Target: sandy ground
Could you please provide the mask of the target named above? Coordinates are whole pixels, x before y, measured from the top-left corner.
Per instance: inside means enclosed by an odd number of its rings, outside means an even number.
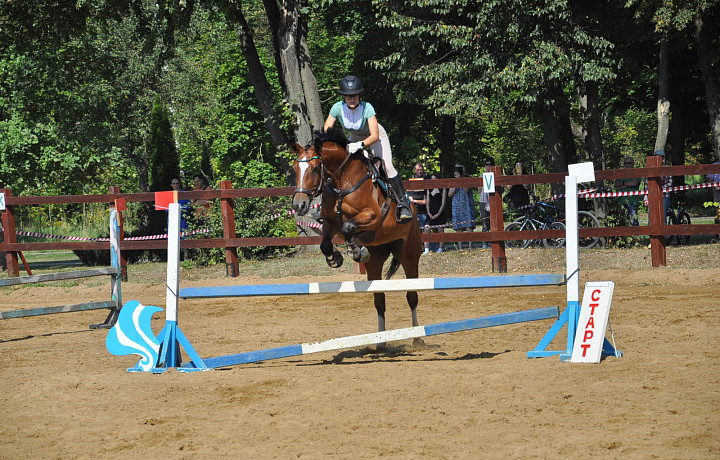
[[[525,357],[553,323],[548,320],[426,338],[422,348],[394,342],[384,351],[364,349],[337,351],[191,374],[170,371],[160,375],[125,372],[137,358],[112,356],[105,350],[105,331],[87,331],[87,324],[105,319],[103,310],[2,321],[0,328],[3,391],[0,427],[0,458],[384,458],[578,458],[681,459],[720,458],[720,375],[718,341],[720,269],[667,269],[639,271],[583,271],[581,282],[607,280],[616,282],[611,318],[617,346],[626,356],[586,365],[562,363],[556,358],[529,359]],[[180,326],[201,355],[209,357],[370,332],[377,327],[370,294],[181,301]],[[565,287],[420,292],[419,322],[425,324],[563,304]],[[0,290],[0,310],[107,299],[107,284],[90,282],[70,287],[25,287]],[[164,285],[135,282],[123,283],[124,299],[164,306]],[[403,294],[389,294],[388,328],[407,327],[411,323]],[[238,280],[220,279],[183,285],[238,284]],[[269,282],[258,277],[242,281],[252,283]],[[303,282],[308,280],[286,278],[278,282]],[[153,324],[159,331],[164,319],[157,318]],[[562,349],[565,343],[553,344],[550,349]],[[356,275],[345,275],[342,279],[362,279]]]

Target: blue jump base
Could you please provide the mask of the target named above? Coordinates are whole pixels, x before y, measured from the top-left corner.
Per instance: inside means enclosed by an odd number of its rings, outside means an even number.
[[[206,287],[188,287],[180,290],[179,297],[184,298],[208,298],[301,295],[332,293],[356,293],[406,291],[439,290],[478,288],[498,288],[561,285],[566,283],[565,275],[559,274],[539,274],[535,275],[511,275],[447,278],[428,278],[364,281],[281,284],[245,285]]]
[[[542,308],[441,323],[359,335],[328,340],[323,342],[307,343],[204,359],[200,363],[195,360],[183,364],[179,370],[184,371],[204,370],[290,357],[325,351],[337,350],[393,341],[451,333],[511,324],[559,317],[559,308],[555,306]],[[155,373],[165,369],[154,369]]]

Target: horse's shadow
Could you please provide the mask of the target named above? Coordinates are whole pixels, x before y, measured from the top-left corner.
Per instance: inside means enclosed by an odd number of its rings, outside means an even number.
[[[489,352],[469,353],[459,357],[449,357],[446,352],[439,351],[441,345],[433,344],[426,344],[422,341],[415,341],[411,344],[402,344],[394,345],[382,344],[372,345],[356,349],[345,350],[335,355],[330,359],[326,359],[313,363],[304,363],[299,365],[315,366],[344,364],[349,365],[374,363],[381,361],[393,362],[398,361],[457,361],[477,359],[489,359],[501,354],[510,352],[510,350],[494,353]],[[438,350],[429,356],[423,357],[423,352],[430,350]]]

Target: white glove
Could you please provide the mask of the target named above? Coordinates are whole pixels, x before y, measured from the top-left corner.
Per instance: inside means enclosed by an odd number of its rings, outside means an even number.
[[[353,154],[359,151],[363,148],[362,142],[355,142],[348,144],[347,151],[349,154]]]

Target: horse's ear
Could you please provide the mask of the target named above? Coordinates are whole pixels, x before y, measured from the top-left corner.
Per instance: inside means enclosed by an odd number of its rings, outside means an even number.
[[[295,144],[290,146],[290,150],[297,154],[299,154],[302,150],[302,146],[298,143],[296,142]]]

